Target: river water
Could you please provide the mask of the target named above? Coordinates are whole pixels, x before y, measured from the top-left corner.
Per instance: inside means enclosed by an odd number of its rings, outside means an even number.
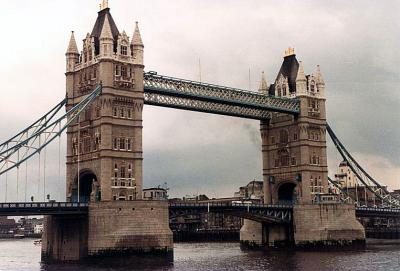
[[[89,265],[77,265],[73,264],[45,266],[40,264],[40,246],[35,246],[32,239],[23,239],[21,240],[0,240],[0,270],[14,271],[36,271],[41,270],[54,271],[114,271],[143,270],[247,270],[255,271],[260,270],[298,270],[302,271],[327,270],[371,270],[375,271],[384,270],[400,270],[400,244],[369,245],[363,250],[325,252],[293,251],[270,251],[266,252],[256,251],[242,251],[238,243],[174,243],[174,263],[168,263],[151,260],[145,260],[138,264],[111,266],[98,263]]]

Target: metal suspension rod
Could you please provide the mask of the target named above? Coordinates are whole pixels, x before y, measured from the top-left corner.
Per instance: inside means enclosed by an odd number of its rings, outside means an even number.
[[[32,139],[36,139],[38,135],[43,133],[43,132],[46,128],[51,127],[63,120],[67,118],[71,115],[73,116],[80,113],[83,109],[80,107],[86,108],[87,105],[92,102],[93,98],[97,97],[100,93],[101,89],[101,86],[99,86],[91,93],[79,103],[72,108],[62,116],[57,119],[50,124],[37,131],[33,134],[31,134],[28,138],[14,146],[0,152],[0,161],[6,159],[14,153],[15,153],[17,149],[25,146],[27,142],[28,142]],[[71,122],[70,120],[69,123]]]
[[[84,109],[94,101],[96,97],[100,95],[102,89],[102,85],[98,85],[95,90],[83,99],[76,105],[66,113],[62,116],[53,122],[49,124],[44,128],[30,136],[25,140],[21,142],[14,147],[6,151],[6,155],[0,155],[0,175],[3,174],[7,171],[12,169],[24,162],[30,158],[34,155],[38,153],[44,148],[58,136],[73,123]],[[23,147],[27,150],[19,161],[12,161],[11,157],[18,149]],[[48,133],[50,134],[46,137],[46,141],[38,147],[33,147],[32,144],[38,139],[39,135]],[[55,132],[54,130],[64,119],[67,122],[61,126],[61,130]],[[7,162],[12,163],[12,166],[4,170],[4,164]],[[48,132],[46,132],[47,129],[52,129]]]
[[[61,110],[66,103],[68,99],[64,98],[64,99],[43,116],[21,131],[14,136],[0,144],[0,151],[3,151],[4,147],[9,144],[19,142],[20,140],[24,135],[28,135],[28,131],[33,128],[34,132],[42,128],[47,125],[47,124],[55,115],[57,113]],[[20,139],[16,139],[19,137]],[[45,121],[42,123],[40,122]]]
[[[78,136],[77,157],[77,187],[77,197],[78,197],[77,201],[80,202],[80,143],[81,145],[80,138],[80,116],[78,116]]]
[[[327,130],[332,140],[333,140],[342,148],[344,152],[352,161],[367,177],[369,179],[377,186],[381,188],[382,188],[382,185],[369,175],[358,163],[353,157],[347,150],[340,141],[335,134],[329,125],[328,123],[327,126]],[[389,193],[386,189],[385,187],[385,192]]]
[[[43,149],[44,154],[43,171],[43,200],[45,203],[46,199],[46,188],[45,190],[46,186],[46,148]]]
[[[25,166],[25,188],[24,199],[26,203],[27,201],[27,188],[28,172],[28,161],[26,161]]]
[[[384,202],[397,207],[400,207],[400,201],[392,197],[386,188],[381,185],[370,176],[355,160],[349,153],[333,132],[329,125],[327,125],[327,129],[328,133],[333,141],[335,146],[341,155],[344,160],[348,162],[348,165],[353,172],[357,177],[359,181],[363,183],[366,187],[369,190],[373,193],[380,199],[382,204]],[[372,181],[378,189],[374,190],[364,179],[360,174],[364,174],[368,181]]]

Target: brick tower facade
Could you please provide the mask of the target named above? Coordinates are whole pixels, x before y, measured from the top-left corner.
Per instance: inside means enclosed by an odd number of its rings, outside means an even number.
[[[131,40],[125,32],[120,33],[106,5],[100,10],[92,32],[86,35],[81,52],[79,52],[73,32],[66,53],[66,94],[68,99],[67,110],[74,106],[93,90],[98,84],[102,84],[102,94],[80,115],[79,120],[67,129],[67,199],[73,201],[81,201],[101,201],[130,200],[141,199],[142,195],[142,113],[144,97],[143,90],[143,45],[137,23]]]
[[[262,142],[263,171],[265,203],[287,203],[295,201],[299,203],[311,203],[317,196],[328,192],[327,167],[326,138],[325,84],[318,65],[316,72],[310,75],[305,75],[302,63],[297,61],[293,48],[289,48],[285,53],[283,62],[274,84],[268,85],[263,74],[259,90],[263,93],[289,99],[296,98],[300,100],[301,113],[298,117],[274,112],[271,119],[267,121],[261,121],[260,127]]]

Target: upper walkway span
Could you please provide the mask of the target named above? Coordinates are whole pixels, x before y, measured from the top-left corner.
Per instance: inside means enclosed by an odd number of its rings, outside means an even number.
[[[154,72],[146,72],[144,75],[144,104],[201,112],[225,115],[260,120],[265,119],[269,119],[271,112],[277,112],[295,115],[300,114],[300,101],[296,98],[285,98],[272,96],[265,94],[216,85],[159,75]]]

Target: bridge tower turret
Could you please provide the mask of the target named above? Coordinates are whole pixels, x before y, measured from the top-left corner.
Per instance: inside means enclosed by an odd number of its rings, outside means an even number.
[[[311,203],[317,196],[328,192],[327,168],[326,141],[325,133],[326,129],[326,119],[324,90],[325,85],[318,65],[316,74],[306,75],[302,63],[297,61],[293,48],[289,48],[285,53],[284,59],[275,81],[268,89],[269,94],[279,97],[300,100],[301,113],[297,116],[292,116],[274,112],[269,120],[261,121],[260,128],[262,141],[263,170],[265,203],[292,202],[297,201],[301,203]]]
[[[104,201],[133,200],[142,198],[142,113],[144,97],[143,90],[143,45],[137,24],[131,43],[125,32],[119,32],[108,7],[106,1],[101,7],[92,31],[85,36],[81,53],[79,54],[73,33],[67,51],[67,109],[75,105],[95,88],[97,84],[102,84],[102,93],[85,112],[81,114],[79,121],[68,128],[67,135],[67,198],[72,201]]]

